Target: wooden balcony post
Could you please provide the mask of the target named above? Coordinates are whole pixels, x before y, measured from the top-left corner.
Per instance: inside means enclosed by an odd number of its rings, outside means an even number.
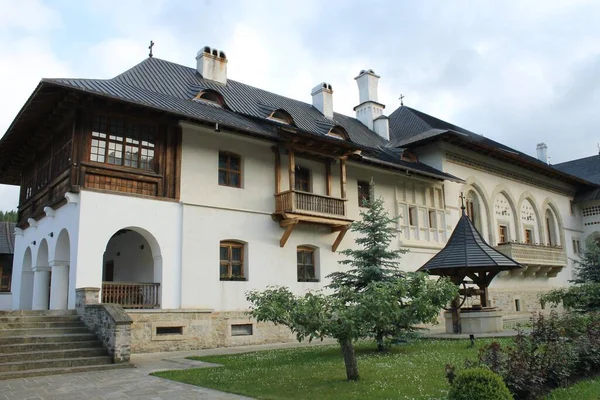
[[[281,159],[279,149],[278,147],[274,146],[272,149],[275,155],[275,193],[280,193],[281,191]]]
[[[325,165],[326,167],[326,195],[331,197],[332,193],[332,181],[331,166],[331,162],[327,161]]]
[[[346,191],[346,185],[347,181],[346,172],[346,159],[341,157],[340,162],[340,176],[341,192],[341,196],[342,200],[347,198]]]
[[[293,148],[288,150],[289,172],[289,190],[295,190],[295,156]]]

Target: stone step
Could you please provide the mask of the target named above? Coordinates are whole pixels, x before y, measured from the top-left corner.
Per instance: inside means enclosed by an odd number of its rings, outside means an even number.
[[[19,316],[72,316],[77,315],[76,310],[13,310],[11,311],[0,311],[0,317]]]
[[[0,337],[0,346],[4,345],[19,344],[46,343],[86,341],[98,340],[94,334],[87,332],[89,333],[71,334],[41,335],[35,336],[22,336],[4,337]]]
[[[49,328],[40,328],[18,329],[0,329],[0,341],[4,338],[14,337],[33,336],[56,335],[63,335],[74,334],[89,333],[88,329],[84,326],[80,325],[80,326],[72,328],[67,327]]]
[[[0,331],[10,329],[28,329],[51,328],[78,328],[84,326],[82,322],[76,319],[71,320],[66,320],[34,322],[17,322],[13,321],[7,322],[0,322]]]
[[[22,353],[29,352],[39,352],[75,349],[90,349],[103,348],[102,343],[94,338],[94,340],[86,341],[61,342],[39,343],[23,343],[4,345],[0,345],[0,356],[3,354]]]
[[[0,325],[6,323],[23,323],[46,322],[64,322],[81,321],[77,315],[57,316],[0,316]]]
[[[107,356],[73,358],[49,360],[23,361],[11,362],[0,364],[0,374],[7,372],[31,370],[51,368],[69,368],[85,366],[111,364],[112,362],[111,357]]]
[[[50,375],[64,374],[68,373],[89,372],[115,369],[130,368],[135,366],[132,364],[126,363],[124,364],[110,364],[87,366],[60,368],[46,368],[23,371],[5,372],[0,372],[0,380],[24,378],[39,376]]]
[[[68,349],[45,351],[22,352],[16,353],[0,354],[0,364],[22,361],[49,360],[74,358],[107,356],[107,351],[102,347],[96,348]]]

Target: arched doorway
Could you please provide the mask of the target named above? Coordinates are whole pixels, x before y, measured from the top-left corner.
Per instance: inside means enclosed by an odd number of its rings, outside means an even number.
[[[51,271],[50,309],[55,310],[62,310],[67,309],[68,305],[69,283],[70,257],[70,238],[67,230],[63,229],[59,234],[57,241],[54,255],[54,259],[50,261]]]
[[[34,268],[33,289],[32,310],[47,310],[49,306],[50,284],[50,276],[51,272],[49,262],[49,257],[48,244],[45,238],[41,240],[36,259],[36,264]]]
[[[33,287],[33,283],[34,273],[32,267],[32,252],[30,247],[28,247],[25,252],[23,260],[21,278],[21,285],[19,299],[19,309],[30,310],[32,309]]]
[[[116,303],[121,305],[125,308],[160,308],[160,284],[162,276],[162,259],[158,243],[152,234],[140,228],[128,228],[117,231],[108,242],[103,257],[103,268],[102,303]]]

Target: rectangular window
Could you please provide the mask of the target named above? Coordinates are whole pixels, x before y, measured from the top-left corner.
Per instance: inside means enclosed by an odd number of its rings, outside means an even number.
[[[366,207],[368,203],[370,203],[371,199],[370,198],[370,186],[369,182],[363,181],[359,181],[357,182],[358,188],[358,201],[359,207]]]
[[[219,152],[219,164],[218,179],[219,185],[226,186],[241,188],[241,157],[237,155],[225,152]]]
[[[572,240],[573,246],[573,253],[578,255],[578,253],[579,255],[581,250],[580,245],[580,240],[578,239],[574,239]]]
[[[154,127],[131,121],[118,117],[109,117],[100,115],[94,118],[92,126],[92,137],[90,151],[90,161],[134,168],[148,170],[154,170],[155,149],[156,139],[156,132]]]
[[[156,327],[156,335],[171,335],[175,334],[179,335],[183,335],[183,326],[172,326],[168,327]]]
[[[476,218],[475,209],[475,205],[473,200],[467,200],[466,207],[466,211],[467,215],[471,221],[472,224],[476,224]]]
[[[412,226],[416,226],[417,219],[418,217],[417,212],[417,208],[413,206],[409,207],[409,225]]]
[[[305,247],[298,247],[297,252],[297,278],[298,282],[317,282],[315,264],[314,249]]]
[[[11,292],[11,281],[12,275],[11,273],[12,267],[6,268],[4,268],[1,264],[0,267],[0,293],[3,292]]]
[[[296,166],[295,175],[295,190],[307,192],[311,192],[310,169],[299,166]]]
[[[500,225],[499,228],[499,243],[507,243],[509,239],[508,236],[508,231],[507,226],[503,225]]]
[[[521,306],[520,299],[516,299],[514,300],[515,302],[515,310],[516,312],[520,312],[521,310]]]
[[[570,206],[570,213],[571,215],[575,215],[575,209],[573,200],[570,200],[569,204]]]
[[[231,336],[244,336],[253,335],[253,325],[251,324],[232,324],[231,327]]]
[[[220,242],[220,280],[245,280],[244,269],[244,244],[233,242]]]
[[[436,211],[434,210],[430,210],[428,214],[429,214],[429,228],[436,228],[437,224],[437,220]]]
[[[525,243],[528,244],[533,244],[533,233],[531,229],[525,229]]]

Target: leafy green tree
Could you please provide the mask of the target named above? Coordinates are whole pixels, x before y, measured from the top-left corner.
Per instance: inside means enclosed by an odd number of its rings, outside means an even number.
[[[401,326],[407,328],[416,320],[423,322],[433,322],[437,317],[442,306],[456,296],[456,287],[448,281],[434,281],[419,273],[410,273],[406,278],[388,282],[371,282],[359,292],[350,287],[340,287],[334,295],[326,295],[321,292],[310,292],[301,296],[294,295],[288,288],[278,287],[270,287],[263,291],[252,291],[247,293],[247,299],[251,304],[250,315],[260,322],[271,322],[277,325],[287,326],[296,336],[299,341],[305,340],[322,339],[327,337],[336,339],[340,345],[346,368],[347,380],[359,380],[359,374],[353,343],[357,340],[371,335],[374,327],[382,329]]]
[[[17,222],[18,214],[16,210],[12,210],[14,211],[5,211],[7,212],[0,211],[0,222]]]
[[[586,242],[586,248],[580,256],[575,262],[576,279],[572,280],[575,285],[567,288],[555,289],[539,297],[543,304],[548,303],[554,306],[561,304],[568,310],[572,310],[580,312],[600,311],[600,245],[590,237]]]

